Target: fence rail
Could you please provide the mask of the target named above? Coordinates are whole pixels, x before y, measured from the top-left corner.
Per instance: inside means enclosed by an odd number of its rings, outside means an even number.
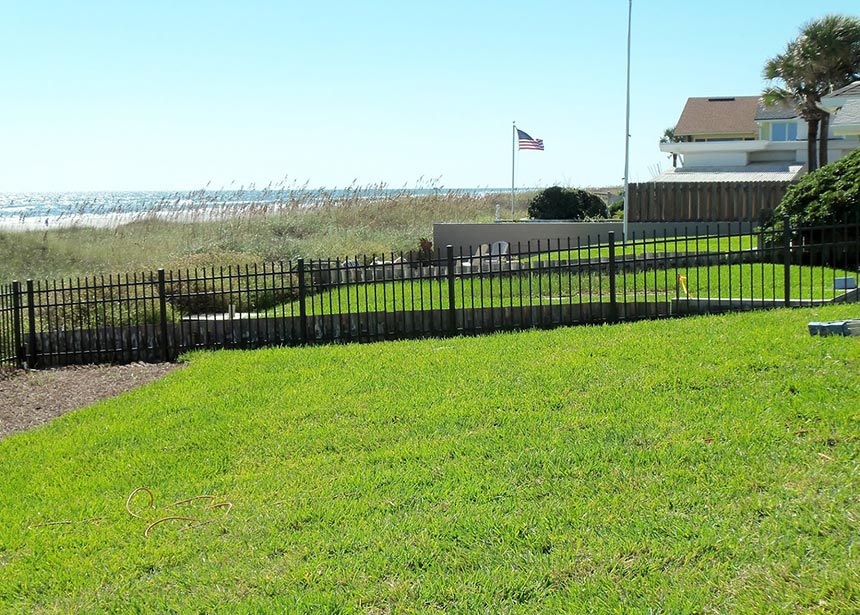
[[[18,353],[21,348],[21,327],[20,318],[21,314],[20,305],[20,293],[19,284],[16,282],[8,285],[0,285],[0,366],[13,366],[21,363]]]
[[[772,211],[781,201],[789,186],[790,182],[650,182],[629,185],[630,206],[627,219],[632,222],[652,222],[701,223],[719,221],[756,220],[765,212]]]
[[[704,226],[685,238],[652,234],[620,242],[611,234],[587,245],[557,239],[514,246],[482,246],[478,249],[344,259],[310,260],[239,267],[205,268],[20,283],[0,286],[0,365],[36,368],[85,363],[174,360],[181,353],[199,349],[243,348],[324,343],[358,342],[481,333],[539,327],[616,322],[783,306],[817,305],[837,301],[858,301],[857,268],[860,258],[860,223],[810,229],[790,228],[785,220],[780,227],[748,233],[749,224]]]

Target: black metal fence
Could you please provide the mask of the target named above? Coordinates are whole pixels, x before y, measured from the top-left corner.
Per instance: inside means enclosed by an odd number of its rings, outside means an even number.
[[[618,242],[613,234],[574,243],[557,239],[514,246],[476,246],[474,250],[452,250],[348,259],[312,260],[245,266],[114,275],[52,281],[28,281],[0,287],[0,361],[1,365],[37,368],[85,363],[173,360],[182,353],[198,349],[239,348],[342,342],[362,342],[624,321],[785,306],[814,305],[837,301],[858,301],[857,266],[860,261],[860,224],[804,229],[789,228],[785,221],[781,227],[749,234],[742,223],[693,229],[684,237],[646,236]]]

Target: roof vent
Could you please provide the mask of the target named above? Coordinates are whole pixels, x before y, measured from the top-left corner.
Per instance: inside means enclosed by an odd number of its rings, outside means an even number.
[[[734,101],[737,99],[734,97],[713,97],[708,99],[709,102],[727,102]]]

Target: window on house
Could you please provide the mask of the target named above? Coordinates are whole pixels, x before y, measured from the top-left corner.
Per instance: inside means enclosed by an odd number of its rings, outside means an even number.
[[[793,141],[797,140],[797,124],[793,122],[774,122],[771,127],[771,141]]]

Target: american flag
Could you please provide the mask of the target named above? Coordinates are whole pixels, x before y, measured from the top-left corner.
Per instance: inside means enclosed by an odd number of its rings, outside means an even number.
[[[523,131],[516,129],[518,138],[519,150],[535,150],[544,151],[544,142],[540,139],[535,139]]]

